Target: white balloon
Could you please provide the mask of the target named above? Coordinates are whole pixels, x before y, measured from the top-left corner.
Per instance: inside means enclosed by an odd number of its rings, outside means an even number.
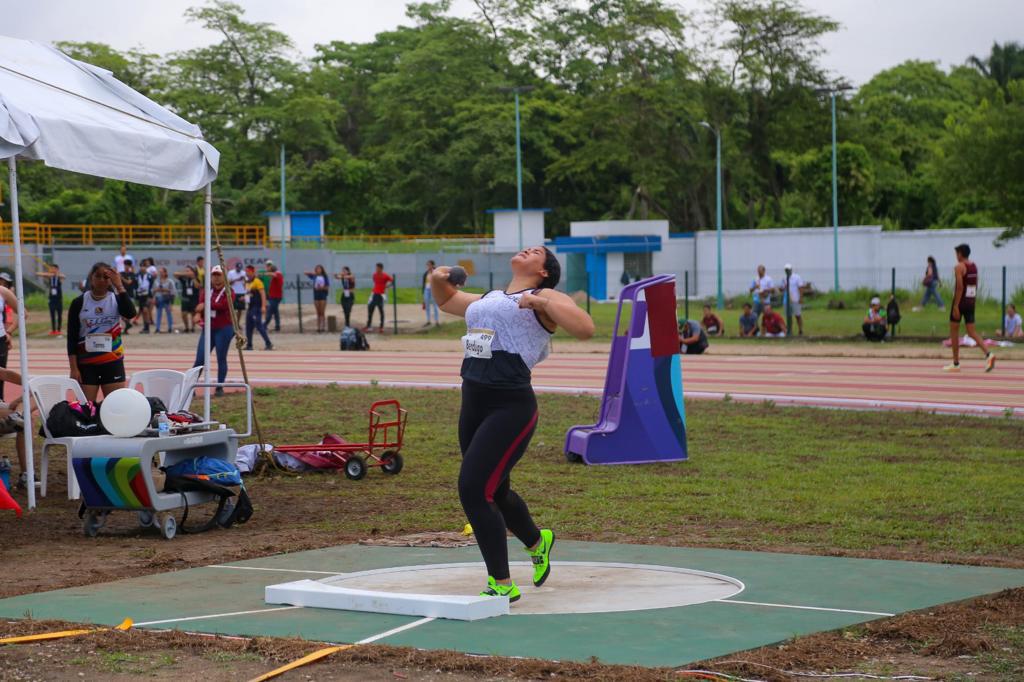
[[[100,418],[104,427],[110,434],[120,437],[134,437],[147,428],[151,419],[151,408],[149,402],[141,392],[128,388],[123,388],[114,391],[102,401],[100,412]]]

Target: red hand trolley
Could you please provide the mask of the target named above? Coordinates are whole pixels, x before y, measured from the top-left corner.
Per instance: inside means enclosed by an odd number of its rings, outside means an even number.
[[[373,402],[369,411],[368,441],[363,443],[349,443],[336,436],[325,435],[324,442],[319,444],[277,445],[274,450],[300,457],[305,453],[314,453],[321,459],[330,460],[330,466],[344,470],[346,476],[352,480],[361,480],[366,474],[368,467],[380,467],[384,473],[397,475],[403,467],[403,459],[400,453],[403,444],[407,413],[396,399]]]

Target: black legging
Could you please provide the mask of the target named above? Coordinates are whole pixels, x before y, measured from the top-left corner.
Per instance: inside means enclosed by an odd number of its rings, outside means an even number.
[[[62,322],[63,302],[61,298],[53,297],[49,297],[49,308],[52,330],[57,331],[61,331]]]
[[[341,299],[341,303],[344,315],[344,327],[350,327],[350,317],[354,302],[354,295],[346,296],[343,291]]]
[[[380,326],[382,330],[385,324],[384,315],[384,298],[382,294],[373,293],[368,304],[368,319],[367,326],[368,328],[372,326],[374,308],[380,309]]]
[[[462,403],[459,424],[459,440],[463,458],[458,484],[461,503],[473,530],[490,576],[497,580],[509,579],[507,528],[528,548],[539,542],[540,533],[531,516],[527,505],[510,487],[509,473],[524,453],[536,427],[538,413],[536,399],[531,387],[516,389],[497,389],[464,380],[462,391]]]

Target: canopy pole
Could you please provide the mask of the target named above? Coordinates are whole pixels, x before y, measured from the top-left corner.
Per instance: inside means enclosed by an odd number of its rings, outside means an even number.
[[[204,221],[205,225],[204,238],[204,261],[206,268],[203,284],[204,290],[204,334],[203,338],[204,350],[204,364],[203,375],[205,383],[212,383],[210,378],[211,364],[211,344],[213,331],[211,325],[211,270],[213,266],[212,259],[211,235],[212,229],[212,182],[205,187],[204,208]],[[210,389],[206,388],[204,399],[204,421],[210,422],[211,406],[211,396]]]
[[[30,377],[29,373],[25,313],[25,298],[24,294],[20,226],[17,186],[17,170],[15,157],[8,157],[9,179],[9,187],[12,227],[12,240],[14,244],[15,288],[18,305],[17,315],[18,319],[19,355],[23,403],[24,432],[26,468],[28,489],[27,493],[29,510],[36,509],[34,463],[34,451],[32,413],[28,386]]]

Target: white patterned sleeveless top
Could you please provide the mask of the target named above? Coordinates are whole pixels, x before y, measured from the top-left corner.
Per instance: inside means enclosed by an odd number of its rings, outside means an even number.
[[[530,385],[531,369],[549,355],[551,331],[542,325],[535,310],[519,308],[519,301],[525,290],[518,292],[490,291],[468,306],[466,312],[467,334],[463,337],[464,357],[461,374],[464,380],[499,388],[521,388]]]

